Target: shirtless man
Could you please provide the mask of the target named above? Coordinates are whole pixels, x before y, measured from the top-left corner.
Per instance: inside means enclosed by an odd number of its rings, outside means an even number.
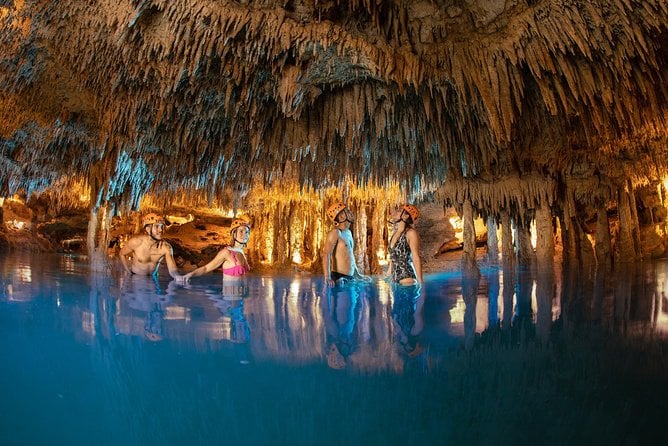
[[[145,233],[132,237],[121,249],[119,253],[123,268],[130,274],[142,275],[146,276],[151,275],[157,275],[161,261],[164,259],[168,268],[170,276],[174,279],[182,282],[184,277],[179,274],[173,255],[173,251],[170,244],[162,240],[164,228],[164,218],[152,213],[150,213],[142,218],[142,223]],[[131,262],[128,261],[128,256],[131,256]]]
[[[357,268],[354,255],[354,241],[349,227],[355,221],[352,213],[343,202],[338,202],[329,207],[327,214],[334,223],[334,228],[330,230],[326,236],[323,255],[323,271],[326,284],[333,287],[339,279],[352,280],[357,279],[368,280],[368,277],[362,275]]]

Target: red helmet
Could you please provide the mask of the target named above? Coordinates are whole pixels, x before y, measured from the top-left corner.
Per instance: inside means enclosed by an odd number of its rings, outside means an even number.
[[[342,212],[346,207],[346,205],[342,202],[338,202],[333,204],[328,208],[327,213],[328,216],[331,220],[336,221],[336,218],[340,212]]]
[[[406,204],[402,206],[403,211],[404,211],[410,215],[413,221],[417,220],[418,219],[420,215],[420,211],[413,205]]]

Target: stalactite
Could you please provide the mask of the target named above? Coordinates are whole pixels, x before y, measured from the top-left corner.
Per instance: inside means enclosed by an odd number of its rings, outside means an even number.
[[[400,183],[402,195],[440,188],[438,196],[449,203],[465,203],[494,216],[511,209],[517,221],[525,221],[527,211],[539,203],[566,201],[566,252],[582,260],[588,259],[587,238],[573,218],[589,202],[593,188],[610,188],[613,175],[627,175],[628,194],[619,197],[622,258],[641,256],[634,186],[655,174],[642,167],[654,159],[658,170],[666,170],[666,93],[663,79],[667,11],[662,0],[649,0],[633,10],[625,0],[609,0],[580,11],[559,0],[529,7],[523,2],[505,2],[503,15],[463,33],[454,17],[439,33],[424,31],[435,40],[423,43],[415,25],[423,23],[406,1],[384,10],[377,2],[339,2],[336,16],[315,20],[316,7],[304,8],[299,18],[281,2],[242,6],[239,2],[158,1],[128,2],[62,0],[58,2],[23,2],[21,8],[4,7],[0,64],[0,183],[30,192],[46,188],[67,190],[62,179],[73,174],[91,185],[90,209],[113,200],[124,213],[136,208],[147,191],[155,194],[163,205],[182,192],[185,199],[240,203],[241,191],[257,186],[249,177],[263,177],[262,188],[281,183],[283,206],[270,205],[266,215],[274,224],[261,230],[271,238],[272,264],[286,265],[299,245],[295,228],[304,223],[303,196],[334,186],[369,188],[367,196]],[[361,267],[374,271],[382,242],[375,237],[383,224],[361,199],[357,201],[356,254]],[[511,259],[510,219],[505,217],[503,244],[504,262]],[[316,253],[321,245],[321,231],[309,239]],[[368,226],[373,224],[370,243],[366,238]],[[529,246],[518,237],[518,247]]]
[[[302,163],[300,182],[317,187],[351,176],[364,181],[371,175],[378,184],[397,177],[408,185],[417,173],[432,185],[462,173],[505,175],[507,144],[524,132],[528,106],[538,112],[530,121],[541,129],[550,115],[557,119],[579,115],[577,132],[563,125],[553,134],[532,133],[525,140],[539,141],[516,161],[548,170],[563,159],[581,160],[581,150],[571,153],[566,147],[588,147],[604,168],[615,164],[627,150],[640,155],[646,141],[665,134],[665,89],[659,81],[664,69],[662,35],[668,13],[660,0],[650,0],[632,12],[624,0],[603,1],[605,14],[592,7],[583,12],[569,7],[529,7],[522,2],[508,2],[503,14],[487,23],[486,32],[462,31],[459,17],[429,33],[429,19],[411,15],[420,8],[394,4],[392,14],[374,10],[366,22],[354,6],[341,4],[336,17],[321,20],[319,8],[305,9],[298,18],[279,1],[261,6],[179,0],[152,3],[149,9],[104,1],[86,5],[77,0],[29,2],[20,10],[8,7],[1,54],[8,63],[1,79],[0,110],[7,109],[10,123],[0,114],[3,138],[35,121],[44,131],[43,151],[54,153],[59,173],[68,173],[77,150],[61,158],[55,147],[91,147],[91,160],[112,159],[118,147],[136,147],[135,156],[155,168],[156,190],[169,189],[169,184],[199,181],[212,191],[220,186],[215,150],[221,152],[234,171],[259,168],[270,178],[281,170],[277,166],[289,158]],[[63,111],[62,98],[90,125],[81,132],[52,130]],[[600,141],[613,139],[617,157],[609,157]],[[235,185],[246,183],[245,175],[231,175],[222,181]],[[469,194],[476,209],[487,209],[474,193]],[[102,179],[114,178],[113,163],[109,163]],[[45,99],[26,106],[24,94]],[[75,172],[84,176],[88,162],[81,162]],[[582,135],[583,144],[569,144],[575,135]],[[550,190],[551,176],[538,175]],[[513,191],[500,193],[512,203]],[[392,157],[366,155],[370,153],[393,153]],[[540,188],[528,191],[532,196],[543,193]],[[429,42],[423,42],[422,21]],[[150,187],[145,177],[139,188]],[[529,171],[513,172],[525,178]],[[362,170],[353,159],[365,162]],[[548,4],[563,6],[560,0]]]

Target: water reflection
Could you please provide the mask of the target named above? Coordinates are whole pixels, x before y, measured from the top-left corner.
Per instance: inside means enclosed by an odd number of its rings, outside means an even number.
[[[623,436],[636,444],[658,443],[664,411],[652,409],[662,404],[666,394],[666,333],[668,329],[668,261],[615,272],[615,281],[599,293],[591,280],[579,278],[578,271],[516,270],[513,265],[483,269],[480,276],[465,281],[459,271],[428,275],[422,287],[396,287],[382,281],[338,289],[325,289],[320,278],[304,274],[287,277],[244,277],[243,281],[227,282],[213,273],[190,285],[179,285],[164,274],[155,279],[89,273],[85,261],[46,256],[13,258],[0,256],[0,355],[3,359],[2,412],[10,444],[88,444],[91,438],[108,438],[111,444],[177,444],[191,440],[204,445],[223,438],[233,443],[280,444],[340,444],[360,437],[374,444],[470,444],[534,442],[550,444],[618,442]],[[330,357],[332,344],[342,357]]]
[[[46,265],[27,255],[18,255],[10,261],[0,261],[2,301],[20,303],[40,298],[52,301],[58,312],[78,313],[80,335],[113,339],[119,336],[137,337],[149,342],[173,342],[202,352],[229,350],[240,363],[249,364],[259,360],[293,365],[320,364],[334,369],[403,371],[407,363],[424,354],[434,356],[455,346],[474,349],[481,335],[496,331],[507,332],[518,342],[527,337],[546,343],[550,340],[556,324],[567,329],[584,324],[603,324],[624,333],[632,328],[668,333],[668,262],[657,262],[644,269],[635,267],[617,271],[612,285],[581,277],[577,268],[554,272],[551,268],[519,270],[512,263],[483,270],[479,278],[464,280],[458,272],[428,275],[423,287],[392,286],[382,281],[327,289],[319,279],[306,274],[290,277],[252,277],[226,282],[214,275],[195,284],[179,285],[164,275],[157,278],[147,277],[88,274],[85,263],[72,256],[55,256],[52,265]]]
[[[426,291],[422,289],[421,285],[406,286],[398,284],[392,284],[392,288],[394,299],[392,310],[393,320],[396,324],[398,341],[404,352],[410,357],[414,357],[420,354],[424,351],[425,345],[422,335],[424,328],[424,306],[426,298]]]

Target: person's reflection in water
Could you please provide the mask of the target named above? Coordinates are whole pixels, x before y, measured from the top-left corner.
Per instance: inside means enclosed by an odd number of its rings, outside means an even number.
[[[393,297],[392,318],[397,328],[397,333],[399,342],[404,352],[410,357],[415,357],[424,351],[424,343],[422,340],[422,334],[424,327],[424,305],[426,294],[420,284],[416,284],[407,286],[394,282],[391,286]]]
[[[147,340],[154,341],[164,340],[163,324],[165,309],[170,301],[168,294],[164,291],[162,286],[156,276],[151,276],[131,275],[123,278],[122,288],[122,297],[131,309],[140,311],[145,313],[144,324],[144,336]]]
[[[248,291],[247,280],[244,278],[239,278],[235,280],[228,277],[223,282],[222,291],[208,293],[210,298],[223,317],[229,322],[229,340],[233,343],[235,354],[240,364],[250,364],[252,356],[250,350],[250,328],[244,313],[244,299],[248,297]]]
[[[353,334],[356,322],[360,312],[360,291],[361,283],[344,279],[338,279],[334,287],[326,287],[326,299],[321,300],[324,304],[323,315],[327,337],[327,362],[329,367],[339,370],[345,368],[349,357],[353,351],[355,340]]]

